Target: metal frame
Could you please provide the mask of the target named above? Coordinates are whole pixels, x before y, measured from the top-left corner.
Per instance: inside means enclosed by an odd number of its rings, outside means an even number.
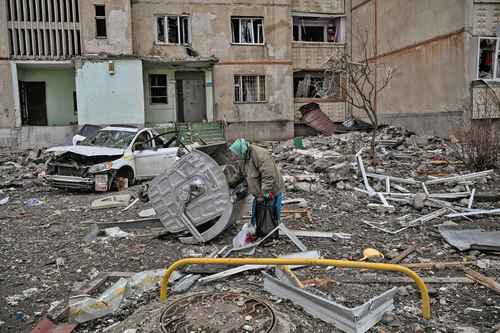
[[[500,77],[497,77],[498,66],[498,62],[500,54],[500,37],[479,37],[478,39],[477,52],[477,61],[475,69],[476,75],[476,80],[492,81],[496,81],[496,82],[500,81]],[[479,78],[479,69],[481,50],[481,40],[496,40],[496,45],[494,53],[494,57],[493,62],[494,62],[493,69],[493,78],[491,79],[485,79]]]
[[[360,305],[353,308],[349,308],[326,298],[310,292],[302,288],[299,288],[279,279],[273,277],[267,273],[263,273],[264,279],[264,289],[269,292],[278,297],[288,299],[300,306],[309,314],[326,322],[333,324],[342,331],[352,333],[363,333],[367,331],[374,325],[381,320],[384,314],[394,309],[393,299],[397,292],[396,286],[380,295],[375,297]]]
[[[155,43],[159,45],[192,45],[192,23],[190,15],[168,14],[163,14],[161,15],[155,15],[155,22],[154,26],[155,28],[154,33],[155,39]],[[168,37],[168,18],[176,18],[177,20],[178,32],[177,30],[178,43],[169,42]],[[181,42],[182,38],[181,28],[182,24],[182,18],[187,18],[188,22],[187,27],[188,31],[187,32],[188,41],[183,43]],[[163,17],[164,23],[163,32],[165,37],[165,41],[158,41],[158,19]]]
[[[231,44],[238,45],[250,45],[248,46],[257,45],[265,45],[266,41],[265,36],[264,17],[256,16],[251,16],[247,17],[243,16],[230,16],[231,23],[230,21],[231,27]],[[250,30],[253,43],[249,42],[241,42],[242,39],[242,29],[241,20],[250,20],[252,23],[252,29]],[[254,37],[254,20],[262,20],[261,28],[262,32],[262,42],[254,42],[259,40],[259,30],[257,26],[257,31],[258,35]],[[240,42],[236,42],[233,40],[234,34],[232,27],[232,20],[238,20],[239,32],[239,40]]]
[[[168,295],[168,284],[171,274],[178,268],[183,266],[195,264],[212,265],[222,264],[223,265],[237,266],[250,264],[254,265],[297,265],[320,266],[331,266],[347,268],[376,270],[398,272],[406,275],[410,278],[414,280],[420,290],[422,302],[422,309],[423,317],[427,320],[431,318],[431,310],[428,290],[423,280],[413,271],[401,265],[362,262],[331,259],[310,259],[276,258],[185,258],[176,261],[169,266],[165,271],[160,284],[160,297],[161,301],[166,302]]]

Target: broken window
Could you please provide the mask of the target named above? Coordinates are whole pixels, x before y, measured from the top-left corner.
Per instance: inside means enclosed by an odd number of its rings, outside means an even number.
[[[491,80],[500,80],[500,38],[479,38],[479,57],[478,70],[477,75],[478,79]]]
[[[340,83],[341,85],[341,79],[340,74],[337,73],[329,74],[322,71],[301,71],[294,74],[293,80],[294,84],[294,98],[336,98],[338,99],[342,97]]]
[[[293,16],[293,41],[317,42],[344,43],[344,17],[313,17]]]
[[[95,5],[95,12],[96,32],[96,37],[99,38],[107,38],[106,21],[105,6],[103,5]]]
[[[232,37],[232,42],[236,44],[264,44],[263,17],[231,17]]]
[[[157,18],[157,42],[160,43],[177,44],[182,45],[191,43],[190,28],[190,16],[161,16]]]
[[[167,74],[149,74],[150,92],[150,104],[168,104],[167,78]]]
[[[263,75],[234,75],[234,102],[262,102],[266,101],[265,76]]]

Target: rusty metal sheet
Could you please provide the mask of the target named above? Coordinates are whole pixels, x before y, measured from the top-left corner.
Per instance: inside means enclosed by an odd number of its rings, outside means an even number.
[[[319,104],[315,103],[310,103],[303,106],[299,109],[303,116],[302,116],[301,120],[307,124],[321,133],[327,135],[333,135],[335,132],[335,125],[331,119],[325,114],[320,110]]]

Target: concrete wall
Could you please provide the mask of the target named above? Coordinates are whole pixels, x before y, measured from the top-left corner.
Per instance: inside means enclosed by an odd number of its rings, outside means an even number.
[[[230,0],[205,1],[197,0],[187,3],[183,1],[174,1],[166,3],[137,0],[132,3],[134,50],[138,55],[148,57],[155,56],[165,60],[198,60],[188,56],[183,46],[158,44],[155,42],[156,34],[156,16],[189,14],[191,18],[192,47],[199,55],[199,59],[216,58],[220,61],[213,69],[213,100],[215,105],[214,120],[227,120],[230,124],[228,131],[229,135],[240,135],[244,129],[248,135],[263,139],[293,137],[293,127],[287,123],[293,121],[293,108],[291,60],[291,25],[289,0],[260,0],[236,3]],[[233,93],[233,77],[237,74],[265,74],[267,102],[261,103],[235,104]],[[231,16],[263,16],[265,45],[232,45]],[[279,126],[279,132],[273,127],[264,128],[265,123],[270,121],[285,121],[285,126]],[[208,99],[212,94],[207,88],[207,107],[211,104]],[[233,123],[245,123],[245,125],[237,125]],[[212,113],[207,109],[207,114]]]
[[[5,1],[1,1],[0,4],[0,59],[2,58],[6,58],[8,57],[10,52],[9,45],[8,35],[7,20],[7,7]]]
[[[51,69],[29,68],[18,66],[18,80],[30,82],[45,82],[46,94],[47,120],[48,126],[63,125],[68,125],[76,123],[77,118],[74,112],[73,92],[76,90],[75,85],[75,75],[73,69]]]
[[[290,65],[249,65],[243,66],[229,65],[215,67],[214,75],[216,111],[215,115],[217,120],[224,120],[230,123],[248,123],[277,121],[292,122],[294,118],[293,111],[292,72]],[[267,101],[260,103],[234,103],[233,74],[262,74],[266,75],[266,93]],[[258,126],[254,126],[254,132],[257,138],[261,132],[262,138],[284,138],[293,136],[293,125],[285,129],[292,129],[292,132],[270,132]],[[274,135],[269,137],[268,134]]]
[[[377,109],[383,120],[407,126],[411,129],[423,133],[448,135],[447,117],[455,119],[464,100],[469,95],[469,85],[467,81],[466,64],[467,58],[465,29],[468,12],[463,0],[442,0],[438,1],[428,0],[411,1],[389,0],[372,0],[365,3],[359,1],[353,2],[353,57],[359,55],[359,42],[356,37],[356,31],[368,31],[370,57],[376,57],[377,63],[383,63],[396,67],[397,75],[386,89],[377,96]],[[379,78],[383,74],[379,71]]]
[[[295,11],[309,12],[324,13],[333,13],[331,14],[340,13],[344,13],[344,6],[345,0],[292,0],[292,9]]]
[[[317,43],[308,42],[304,43],[298,42],[293,42],[292,47],[292,56],[294,69],[320,69],[325,67],[325,62],[331,57],[337,57],[344,53],[344,45],[339,44]]]
[[[90,60],[81,60],[76,66],[76,79],[78,110],[78,125],[91,124],[144,124],[144,94],[142,64],[141,60],[113,60],[114,64],[114,74],[108,73],[108,61]]]
[[[496,32],[496,28],[500,23],[500,0],[475,0],[473,8],[473,35],[490,36],[495,36]]]
[[[132,24],[130,0],[80,0],[80,23],[83,48],[83,54],[94,54],[105,53],[115,55],[125,54],[129,55],[133,53],[132,44]],[[96,38],[95,10],[94,5],[97,4],[105,5],[107,38]]]
[[[4,60],[0,60],[0,128],[5,128],[14,127],[16,124],[16,120],[15,103],[13,95],[13,82],[12,77],[11,66],[10,61]]]
[[[237,4],[230,0],[204,1],[199,0],[187,3],[183,1],[157,2],[142,0],[136,0],[132,5],[134,48],[136,54],[142,56],[160,56],[170,59],[189,59],[183,46],[159,44],[155,44],[156,32],[156,15],[178,15],[187,14],[191,15],[192,47],[202,58],[214,56],[223,61],[231,61],[273,59],[290,60],[289,45],[291,38],[291,32],[289,14],[290,5],[288,0],[257,0],[252,2]],[[264,16],[264,24],[265,46],[255,45],[232,45],[231,26],[231,16]]]

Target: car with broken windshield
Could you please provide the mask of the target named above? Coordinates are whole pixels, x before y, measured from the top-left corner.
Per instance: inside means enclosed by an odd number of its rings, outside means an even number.
[[[187,147],[181,143],[179,132],[172,130],[159,134],[154,128],[139,128],[127,126],[110,126],[100,129],[92,135],[72,145],[53,147],[46,151],[54,154],[47,164],[46,179],[50,185],[58,188],[87,190],[106,191],[116,188],[120,179],[126,179],[129,185],[133,185],[136,181],[150,179],[158,175],[165,170],[173,166],[178,157],[179,148],[191,149],[201,145],[197,142]]]

